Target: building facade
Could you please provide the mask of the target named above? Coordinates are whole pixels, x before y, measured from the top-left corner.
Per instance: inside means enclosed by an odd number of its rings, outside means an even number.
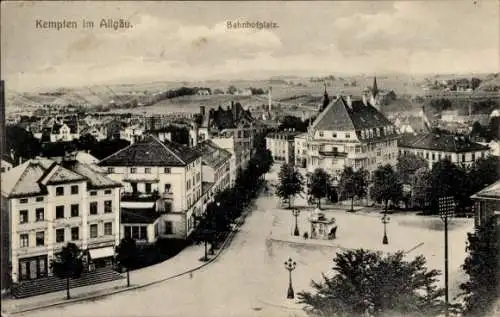
[[[140,218],[147,210],[149,214],[156,212],[156,218],[160,218],[158,231],[161,238],[178,238],[183,239],[188,237],[194,228],[194,218],[202,213],[202,160],[201,155],[196,149],[171,142],[167,140],[163,142],[151,135],[145,135],[142,139],[102,160],[99,165],[107,168],[108,176],[123,185],[122,206],[122,211],[126,211],[129,215],[134,212]],[[122,218],[122,226],[128,225]]]
[[[474,223],[476,228],[492,217],[495,217],[497,221],[497,224],[500,224],[500,180],[485,188],[472,196],[471,197],[474,201],[475,219]]]
[[[275,162],[280,163],[295,164],[295,137],[300,133],[293,131],[289,131],[271,132],[266,137],[266,147],[271,153]]]
[[[294,141],[295,160],[295,164],[297,167],[306,168],[307,164],[307,133],[302,133],[300,134],[295,136]]]
[[[355,170],[363,168],[371,173],[376,170],[379,166],[387,164],[395,165],[397,160],[397,140],[399,136],[393,124],[379,111],[366,100],[352,100],[350,96],[337,98],[328,105],[319,115],[309,129],[307,136],[307,171],[311,172],[318,168],[322,168],[332,175],[333,179],[338,179],[345,166],[351,166]]]
[[[120,184],[106,177],[104,172],[96,166],[73,161],[66,161],[59,163],[43,158],[37,158],[26,162],[5,173],[2,178],[2,226],[9,228],[8,244],[10,265],[7,269],[13,283],[43,277],[51,274],[49,267],[51,261],[67,242],[74,243],[89,254],[95,265],[108,265],[114,256],[114,248],[119,242],[119,226]]]
[[[427,134],[406,134],[401,137],[398,143],[398,149],[399,155],[404,155],[411,153],[424,159],[428,162],[430,170],[433,164],[443,159],[447,158],[453,163],[459,166],[466,167],[470,167],[476,160],[490,155],[490,147],[472,141],[467,137],[448,134],[425,133]]]

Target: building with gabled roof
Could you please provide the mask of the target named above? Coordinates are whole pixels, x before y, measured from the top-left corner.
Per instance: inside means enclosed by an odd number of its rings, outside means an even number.
[[[470,197],[475,203],[474,207],[475,213],[475,226],[476,228],[492,217],[496,218],[498,225],[500,218],[500,179],[498,181],[490,185]]]
[[[139,216],[144,208],[151,208],[157,211],[159,220],[157,231],[159,236],[163,238],[187,238],[194,228],[194,219],[202,214],[203,210],[202,189],[202,155],[197,149],[166,140],[162,141],[153,135],[144,135],[141,139],[119,151],[101,160],[98,165],[107,168],[108,176],[112,179],[119,182],[124,186],[121,203],[123,208],[127,208],[128,214],[135,212]],[[130,225],[126,223],[121,223],[124,227],[123,233],[131,231],[135,238],[140,239],[134,233],[134,229],[129,229]]]
[[[355,170],[363,168],[372,173],[378,166],[388,164],[395,165],[397,158],[397,140],[399,136],[394,126],[383,114],[367,101],[366,97],[354,100],[349,96],[339,96],[333,101],[320,113],[307,132],[307,170],[311,172],[318,167],[326,170],[335,178],[339,177],[345,166],[352,166]]]
[[[76,161],[66,161],[58,162],[45,158],[35,158],[28,161],[2,174],[2,226],[10,229],[7,243],[9,247],[8,253],[10,264],[8,268],[2,268],[2,272],[7,272],[14,283],[35,279],[50,275],[49,263],[69,240],[89,254],[91,260],[86,264],[106,265],[111,264],[114,254],[114,248],[119,242],[119,223],[120,183],[110,180],[103,170],[97,166]]]
[[[402,134],[398,143],[399,155],[406,155],[412,153],[426,160],[429,164],[429,168],[432,168],[433,164],[443,159],[447,158],[453,163],[460,166],[467,167],[471,166],[476,160],[490,155],[490,148],[486,145],[482,145],[476,142],[471,141],[469,137],[461,135],[432,133],[408,134]]]

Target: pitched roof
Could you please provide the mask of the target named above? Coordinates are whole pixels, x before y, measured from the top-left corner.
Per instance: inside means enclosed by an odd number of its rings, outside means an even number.
[[[47,185],[69,182],[87,181],[89,187],[99,188],[114,187],[122,186],[108,178],[100,171],[90,165],[77,162],[63,162],[59,164],[52,160],[44,158],[37,158],[29,160],[22,164],[6,172],[2,176],[2,195],[9,197],[18,197],[36,195],[43,195],[47,193],[46,188]]]
[[[489,149],[489,147],[469,140],[461,136],[446,134],[427,133],[425,134],[403,134],[398,142],[398,147],[403,147],[448,152],[458,153],[467,152],[487,150]]]
[[[493,199],[499,201],[500,201],[500,180],[498,180],[498,181],[487,187],[478,192],[471,197],[471,198],[482,199],[480,198],[489,199]]]
[[[211,167],[216,168],[231,158],[231,153],[228,151],[219,147],[213,142],[210,140],[205,140],[197,145],[197,149],[202,155],[202,163]]]
[[[343,96],[330,103],[327,107],[317,118],[312,125],[312,129],[319,130],[341,131],[354,130],[360,130],[387,126],[392,124],[384,115],[375,108],[369,104],[365,105],[362,100],[353,100],[350,107]]]
[[[185,166],[202,155],[194,148],[190,148],[184,145],[179,144],[166,140],[162,143],[159,139],[152,135],[146,135],[142,140],[138,141],[119,151],[103,159],[99,164],[101,166]]]

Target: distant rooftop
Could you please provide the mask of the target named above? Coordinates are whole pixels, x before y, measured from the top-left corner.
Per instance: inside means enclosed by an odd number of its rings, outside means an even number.
[[[488,150],[490,147],[469,140],[466,137],[447,134],[425,133],[427,134],[403,134],[398,143],[399,147],[413,148],[418,149],[424,149],[438,151],[457,153]]]

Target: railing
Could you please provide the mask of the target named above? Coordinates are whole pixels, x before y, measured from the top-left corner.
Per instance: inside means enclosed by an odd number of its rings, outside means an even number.
[[[323,156],[341,157],[347,157],[347,154],[349,154],[345,152],[341,152],[330,150],[318,150],[318,153]]]
[[[145,202],[154,201],[161,197],[158,193],[138,193],[140,192],[133,193],[125,192],[127,193],[123,193],[121,197],[121,201],[141,201]]]

